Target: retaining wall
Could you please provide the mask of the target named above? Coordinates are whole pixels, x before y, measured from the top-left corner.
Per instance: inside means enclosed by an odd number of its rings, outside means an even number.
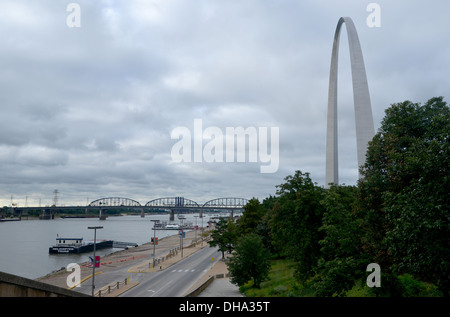
[[[88,295],[84,294],[48,284],[6,273],[0,271],[0,297],[91,297]]]

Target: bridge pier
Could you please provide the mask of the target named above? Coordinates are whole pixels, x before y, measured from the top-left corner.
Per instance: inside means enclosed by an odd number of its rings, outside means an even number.
[[[39,219],[43,220],[47,220],[54,219],[54,216],[51,209],[47,208],[45,208],[42,210],[42,214],[39,217]]]
[[[144,208],[142,208],[141,211],[141,218],[144,218],[145,216]]]
[[[99,220],[105,220],[106,218],[106,214],[103,214],[103,210],[104,209],[100,208],[99,213]]]
[[[170,220],[168,221],[174,221],[174,209],[170,209]]]

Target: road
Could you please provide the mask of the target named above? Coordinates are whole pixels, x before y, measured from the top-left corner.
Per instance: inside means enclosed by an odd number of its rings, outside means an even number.
[[[135,281],[138,280],[139,284],[128,291],[121,295],[121,297],[180,297],[184,295],[195,282],[199,279],[220,259],[221,255],[217,248],[205,247],[190,256],[162,271],[147,273],[135,273],[130,278]]]

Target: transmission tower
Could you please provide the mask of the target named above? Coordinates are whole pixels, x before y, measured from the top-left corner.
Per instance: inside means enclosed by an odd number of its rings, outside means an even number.
[[[54,201],[54,205],[56,208],[58,201],[58,196],[59,192],[56,188],[53,192],[54,196],[53,201]]]

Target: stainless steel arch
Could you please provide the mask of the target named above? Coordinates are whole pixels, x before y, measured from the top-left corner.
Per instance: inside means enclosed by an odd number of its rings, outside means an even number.
[[[242,208],[247,204],[249,200],[244,198],[226,197],[228,198],[218,198],[208,201],[207,202],[203,204],[202,208],[221,208],[238,209]]]
[[[120,207],[124,206],[129,207],[138,207],[142,205],[138,202],[134,200],[126,198],[116,197],[108,197],[106,198],[101,198],[93,201],[87,206],[94,207]]]
[[[175,208],[192,207],[196,207],[200,208],[200,206],[195,201],[182,197],[168,197],[164,198],[158,198],[150,201],[145,204],[146,207],[151,207],[170,208]]]
[[[372,114],[370,97],[363,57],[358,36],[352,19],[348,17],[341,17],[338,22],[335,33],[333,45],[331,64],[330,70],[328,104],[327,125],[326,154],[326,174],[325,185],[328,189],[330,183],[339,184],[338,165],[338,144],[337,139],[338,135],[337,122],[337,88],[338,66],[338,57],[340,33],[342,23],[346,24],[347,33],[349,45],[352,77],[353,92],[355,115],[357,146],[358,168],[364,164],[368,143],[374,137],[374,127]]]

